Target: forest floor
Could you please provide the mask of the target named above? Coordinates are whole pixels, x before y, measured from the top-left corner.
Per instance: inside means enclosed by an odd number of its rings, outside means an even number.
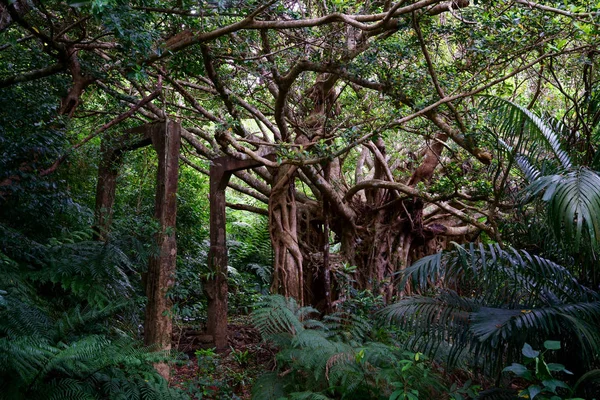
[[[232,399],[250,400],[252,396],[251,389],[257,378],[265,372],[275,369],[275,357],[277,349],[263,341],[257,329],[253,327],[249,316],[238,316],[228,323],[228,349],[220,353],[215,352],[208,336],[201,329],[186,327],[176,330],[173,346],[181,353],[180,360],[172,367],[171,385],[181,388],[193,399],[227,400]],[[464,370],[456,370],[447,376],[439,364],[434,364],[449,386],[454,382],[460,389],[465,383],[469,386],[473,385],[483,388],[492,388],[494,383],[480,377],[476,378],[472,373]],[[512,381],[511,389],[522,390],[526,385],[518,380]]]
[[[174,345],[182,354],[181,360],[172,369],[171,385],[176,386],[184,390],[195,399],[250,399],[252,386],[257,377],[266,371],[273,368],[276,350],[263,341],[259,333],[251,324],[250,317],[238,317],[229,323],[228,330],[229,349],[221,353],[216,353],[210,344],[209,339],[202,331],[189,328],[182,328],[175,337]]]

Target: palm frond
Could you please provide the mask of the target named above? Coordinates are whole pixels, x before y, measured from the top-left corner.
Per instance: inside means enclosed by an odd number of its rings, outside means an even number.
[[[528,189],[533,196],[542,194],[542,199],[549,204],[549,219],[553,224],[555,232],[561,232],[563,227],[568,237],[574,241],[576,252],[579,247],[584,229],[589,235],[592,242],[596,243],[600,242],[600,176],[595,172],[584,167],[558,174],[540,177],[533,182]]]
[[[400,273],[400,287],[404,287],[410,281],[415,289],[422,291],[435,286],[431,284],[443,280],[445,287],[462,293],[477,289],[477,296],[481,302],[490,305],[500,305],[508,303],[520,306],[548,305],[597,299],[598,294],[579,284],[567,269],[545,258],[512,248],[503,249],[497,244],[486,245],[471,243],[463,246],[455,244],[454,249],[422,258]]]
[[[525,108],[508,100],[493,96],[485,96],[483,104],[495,112],[493,122],[503,141],[507,143],[515,155],[527,156],[530,165],[537,165],[548,154],[552,154],[563,169],[570,169],[572,165],[571,159],[565,151],[561,149],[559,136],[552,125]]]
[[[487,246],[470,243],[463,246],[455,245],[455,249],[422,259],[403,271],[400,282],[402,288],[411,278],[414,288],[423,291],[428,289],[434,292],[433,296],[414,296],[403,299],[385,308],[382,313],[390,321],[394,321],[403,329],[414,332],[410,342],[434,355],[441,348],[448,349],[448,359],[452,364],[462,352],[467,351],[480,355],[482,359],[498,361],[511,354],[518,354],[524,342],[534,342],[540,338],[568,338],[574,350],[578,352],[586,362],[593,360],[600,345],[600,334],[593,330],[600,320],[600,295],[580,284],[567,269],[551,261],[524,251],[510,248],[504,249],[492,244]]]

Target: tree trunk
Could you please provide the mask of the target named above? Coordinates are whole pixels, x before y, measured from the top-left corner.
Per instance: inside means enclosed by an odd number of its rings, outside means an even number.
[[[228,292],[227,271],[226,224],[226,208],[225,189],[232,172],[225,171],[227,166],[213,160],[210,171],[210,238],[211,244],[208,261],[211,274],[204,282],[204,290],[208,300],[207,313],[207,333],[212,336],[216,348],[221,351],[227,347],[227,298]]]
[[[272,292],[295,298],[300,304],[304,304],[303,262],[303,258],[298,241],[297,224],[297,212],[294,180],[297,167],[289,165],[282,165],[275,173],[273,179],[274,183],[269,201],[270,232],[274,253],[274,271],[272,287]]]
[[[146,345],[153,346],[161,350],[170,350],[172,337],[171,302],[167,297],[167,293],[174,283],[177,250],[175,230],[176,224],[178,167],[180,143],[180,127],[178,123],[166,121],[166,127],[160,123],[149,128],[152,130],[152,142],[157,152],[159,161],[157,177],[157,187],[155,203],[155,218],[160,222],[160,230],[157,234],[156,238],[159,249],[158,255],[151,257],[149,263],[146,288],[147,301],[144,330],[144,341]],[[160,374],[167,379],[169,378],[169,366],[163,362],[154,366]]]
[[[102,139],[101,148],[102,159],[99,166],[96,193],[96,200],[94,222],[93,230],[94,234],[94,240],[106,241],[112,220],[113,210],[116,192],[116,183],[123,157],[120,150],[111,149],[106,139]]]

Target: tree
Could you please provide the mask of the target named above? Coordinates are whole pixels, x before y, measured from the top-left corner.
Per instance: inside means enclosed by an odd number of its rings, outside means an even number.
[[[492,4],[434,0],[356,3],[351,2],[273,1],[259,4],[244,0],[233,2],[179,2],[176,7],[169,3],[93,1],[69,5],[59,1],[36,3],[28,10],[17,1],[1,8],[3,26],[13,42],[3,44],[4,57],[14,66],[3,68],[0,88],[19,88],[32,81],[53,76],[67,77],[72,81],[58,109],[58,114],[85,119],[100,127],[85,137],[76,137],[72,151],[134,118],[145,121],[181,120],[185,162],[195,165],[197,158],[212,160],[223,155],[257,160],[266,167],[236,172],[229,186],[267,205],[275,257],[274,290],[308,303],[330,306],[335,284],[332,272],[345,262],[356,267],[357,286],[377,290],[390,299],[396,294],[390,278],[413,260],[444,247],[449,239],[462,240],[481,235],[501,240],[497,217],[512,206],[503,189],[511,183],[509,171],[501,164],[496,142],[485,133],[476,94],[512,91],[539,101],[539,93],[553,72],[545,63],[594,53],[597,46],[596,26],[586,21],[598,11],[585,2],[573,2],[569,11],[526,1],[499,1]],[[67,152],[51,164],[34,168],[42,176],[54,172],[67,158]],[[523,89],[521,84],[530,82],[533,75],[539,84]],[[339,243],[339,254],[329,250],[330,242]],[[274,152],[275,160],[262,156]]]

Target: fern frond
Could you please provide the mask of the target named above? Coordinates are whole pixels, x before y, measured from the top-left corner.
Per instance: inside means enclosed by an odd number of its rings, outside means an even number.
[[[5,297],[5,309],[0,311],[0,333],[10,338],[16,338],[26,336],[43,336],[47,334],[51,328],[52,323],[46,313],[30,304],[27,304],[18,299],[14,295]]]
[[[331,340],[335,340],[345,342],[357,347],[365,343],[370,337],[373,331],[374,321],[360,315],[346,312],[337,312],[333,314],[325,316],[324,321],[328,332],[328,336]]]
[[[305,391],[303,392],[296,392],[290,393],[289,398],[291,400],[329,400],[333,399],[323,394],[310,391]]]
[[[285,397],[286,393],[284,389],[284,384],[276,372],[270,372],[262,375],[258,378],[252,388],[252,400],[278,400]]]
[[[96,400],[97,398],[93,393],[88,386],[77,380],[68,378],[56,379],[51,382],[46,389],[46,394],[45,398],[49,400]]]
[[[126,298],[132,295],[133,288],[126,273],[132,271],[131,263],[128,257],[117,247],[111,244],[93,241],[65,244],[49,248],[49,266],[37,275],[42,282],[47,281],[60,284],[62,287],[94,304],[104,305],[110,303],[113,298]]]
[[[292,336],[305,329],[302,321],[305,317],[318,311],[310,307],[299,307],[293,298],[287,299],[279,294],[266,297],[256,305],[255,311],[252,314],[253,323],[260,332],[263,337],[267,338],[281,334],[287,334]]]

